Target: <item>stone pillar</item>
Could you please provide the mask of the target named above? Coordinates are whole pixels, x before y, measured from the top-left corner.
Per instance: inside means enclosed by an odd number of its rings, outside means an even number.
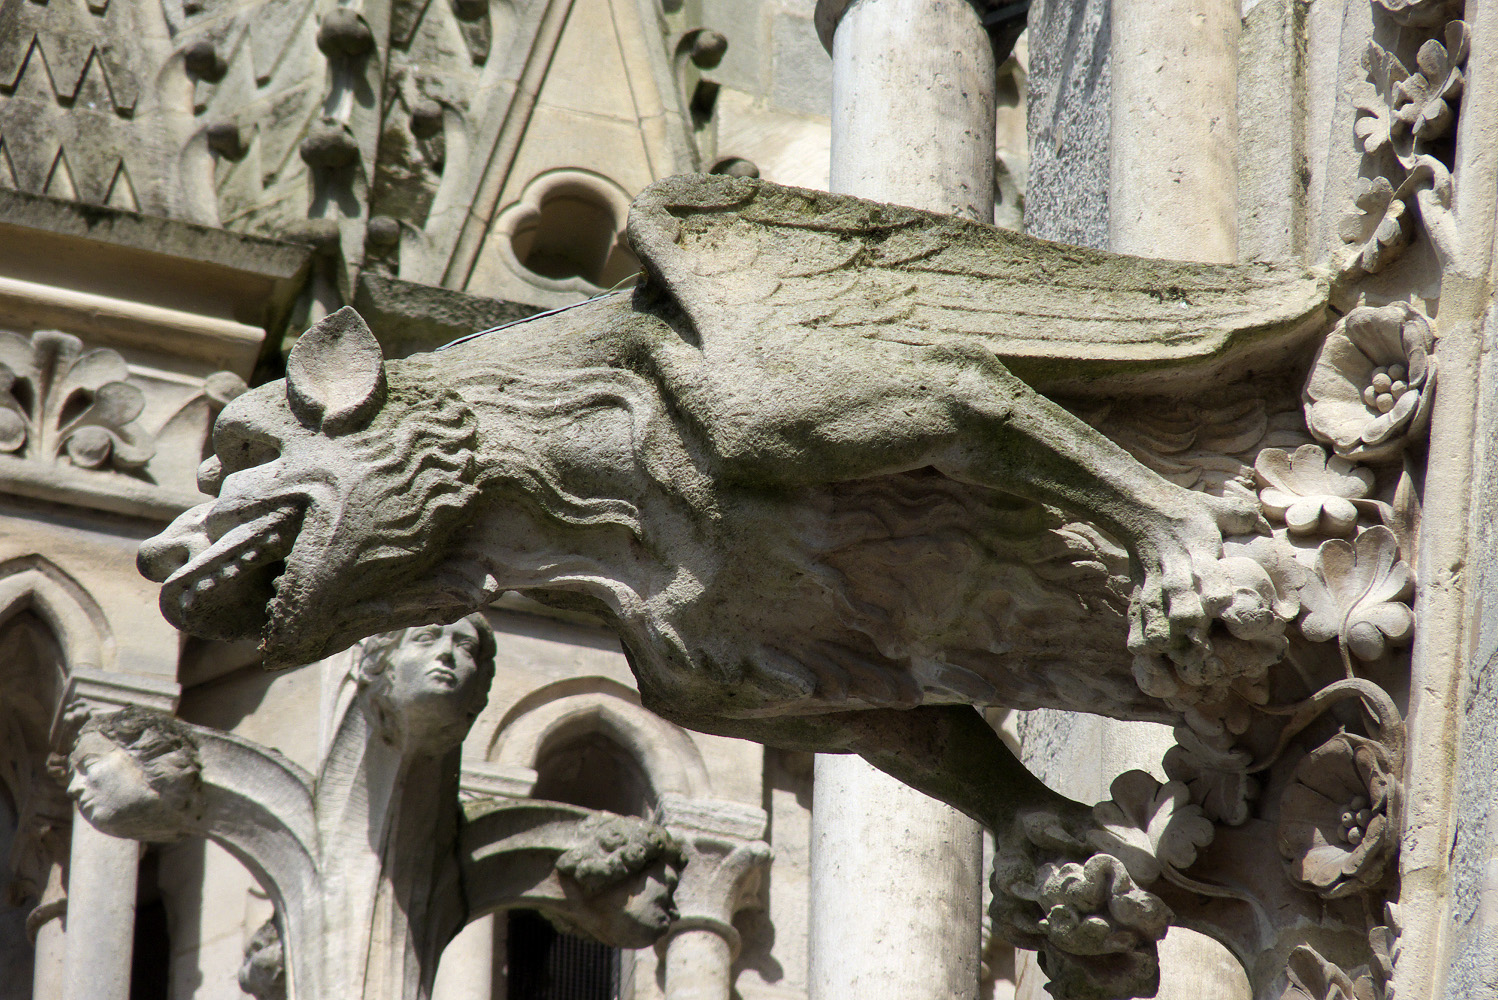
[[[762,839],[768,820],[764,810],[721,800],[696,800],[670,794],[662,796],[660,822],[679,840],[688,859],[673,897],[679,915],[664,941],[666,1000],[729,1000],[732,988],[731,967],[740,947],[740,937],[732,923],[735,913],[755,895],[760,875],[772,856],[769,846]]]
[[[981,918],[982,838],[979,824],[851,756],[817,756],[812,821],[812,886],[810,994],[813,1000],[928,1000],[932,997],[972,1000],[977,994]],[[993,215],[995,65],[989,39],[977,11],[965,0],[819,0],[817,26],[834,59],[830,187],[834,191],[992,222]]]
[[[63,994],[63,977],[66,967],[66,950],[65,917],[67,910],[67,898],[65,888],[65,870],[61,861],[54,861],[49,867],[46,882],[39,901],[27,919],[27,928],[34,947],[33,981],[32,994],[34,1000],[55,1000]]]
[[[494,968],[495,960],[494,935],[495,915],[491,914],[472,921],[448,944],[441,957],[432,993],[431,1000],[494,1000]]]
[[[1150,257],[1200,262],[1233,262],[1237,248],[1237,61],[1240,0],[1112,0],[1112,140],[1109,190],[1110,248],[1118,252]]]
[[[135,841],[112,837],[98,831],[75,809],[73,817],[67,891],[65,964],[61,1000],[129,1000],[140,845]],[[106,713],[131,703],[167,713],[174,712],[181,692],[178,684],[164,677],[109,672],[87,667],[71,668],[50,738],[58,751],[67,711],[77,704],[86,704],[93,713]]]
[[[111,837],[96,830],[81,814],[75,814],[69,870],[69,889],[66,937],[67,941],[62,1000],[129,1000],[138,865],[140,846],[136,841]]]

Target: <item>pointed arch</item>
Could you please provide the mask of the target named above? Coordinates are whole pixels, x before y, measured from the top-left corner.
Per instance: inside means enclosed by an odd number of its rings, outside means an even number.
[[[689,734],[641,707],[636,692],[612,680],[600,677],[573,678],[543,686],[519,701],[502,720],[485,755],[490,762],[524,768],[536,768],[548,751],[564,742],[595,735],[608,739],[631,757],[646,776],[656,799],[668,792],[698,798],[710,796],[710,778],[699,750]]]
[[[102,670],[114,659],[115,643],[103,610],[84,587],[69,574],[41,555],[33,554],[0,562],[0,626],[22,611],[31,611],[50,628],[63,652],[63,667],[69,671],[82,667]]]

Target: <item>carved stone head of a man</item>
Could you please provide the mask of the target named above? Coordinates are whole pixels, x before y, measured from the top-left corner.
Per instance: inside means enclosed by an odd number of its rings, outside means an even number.
[[[201,813],[202,783],[198,751],[189,728],[166,714],[128,706],[115,713],[91,716],[82,726],[68,756],[68,794],[77,801],[81,812],[95,827],[111,835],[147,841],[171,841],[188,832]]]
[[[407,752],[442,753],[459,745],[485,704],[493,677],[496,646],[493,630],[482,614],[476,613],[449,625],[433,625],[397,630],[369,638],[361,645],[354,672],[364,710],[383,737],[402,746]]]
[[[577,930],[618,947],[635,948],[651,946],[677,917],[673,896],[685,860],[678,843],[661,827],[637,818],[600,813],[579,824],[577,842],[557,859],[556,870],[581,891],[570,912],[551,914],[554,920],[576,926]]]

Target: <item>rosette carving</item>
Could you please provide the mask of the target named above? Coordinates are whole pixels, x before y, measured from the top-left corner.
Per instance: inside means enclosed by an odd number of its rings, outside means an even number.
[[[1318,440],[1331,444],[1339,456],[1363,463],[1390,459],[1421,438],[1426,429],[1436,373],[1433,355],[1434,334],[1428,319],[1407,303],[1395,303],[1381,308],[1363,307],[1352,310],[1328,335],[1317,354],[1304,392],[1306,424]]]

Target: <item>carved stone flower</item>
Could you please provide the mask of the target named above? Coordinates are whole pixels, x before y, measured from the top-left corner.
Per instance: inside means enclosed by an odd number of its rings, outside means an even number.
[[[1308,754],[1297,767],[1281,798],[1277,840],[1288,878],[1325,898],[1336,898],[1367,891],[1381,881],[1397,847],[1397,820],[1400,791],[1388,749],[1381,742],[1342,732]]]
[[[1314,437],[1333,446],[1337,454],[1355,461],[1378,461],[1394,457],[1426,428],[1435,373],[1434,359],[1430,355],[1435,340],[1429,321],[1405,302],[1381,307],[1360,307],[1350,311],[1325,339],[1316,357],[1304,394],[1306,422]]]
[[[1304,636],[1315,643],[1335,639],[1353,655],[1366,662],[1380,658],[1390,644],[1405,644],[1413,636],[1414,615],[1407,603],[1414,591],[1414,575],[1408,564],[1399,559],[1398,542],[1392,531],[1380,524],[1363,532],[1352,542],[1335,539],[1323,543],[1317,553],[1315,577],[1301,587],[1301,601],[1307,612],[1299,625]]]
[[[50,460],[66,459],[79,467],[97,469],[109,464],[129,470],[143,466],[155,451],[149,435],[135,423],[145,407],[144,393],[129,382],[129,368],[119,353],[106,349],[87,350],[77,337],[53,331],[38,331],[28,339],[7,331],[0,331],[0,450],[28,458]]]
[[[1364,500],[1373,487],[1374,479],[1372,472],[1336,455],[1329,456],[1319,445],[1307,444],[1290,453],[1282,449],[1264,449],[1255,460],[1255,475],[1261,487],[1259,497],[1264,513],[1273,520],[1285,523],[1291,534],[1345,537],[1355,529],[1360,511],[1358,501]]]
[[[1452,106],[1461,96],[1464,85],[1464,77],[1461,67],[1467,58],[1468,40],[1466,23],[1452,20],[1445,28],[1445,44],[1432,38],[1423,44],[1417,54],[1418,70],[1398,85],[1395,114],[1398,119],[1408,125],[1413,136],[1417,141],[1428,142],[1441,137],[1450,129],[1455,118]]]
[[[1343,241],[1356,247],[1353,263],[1369,274],[1378,273],[1399,257],[1412,240],[1416,227],[1415,214],[1404,200],[1395,198],[1395,192],[1388,178],[1380,176],[1373,178],[1359,178],[1355,189],[1353,209],[1344,214],[1339,224],[1339,234]]]

